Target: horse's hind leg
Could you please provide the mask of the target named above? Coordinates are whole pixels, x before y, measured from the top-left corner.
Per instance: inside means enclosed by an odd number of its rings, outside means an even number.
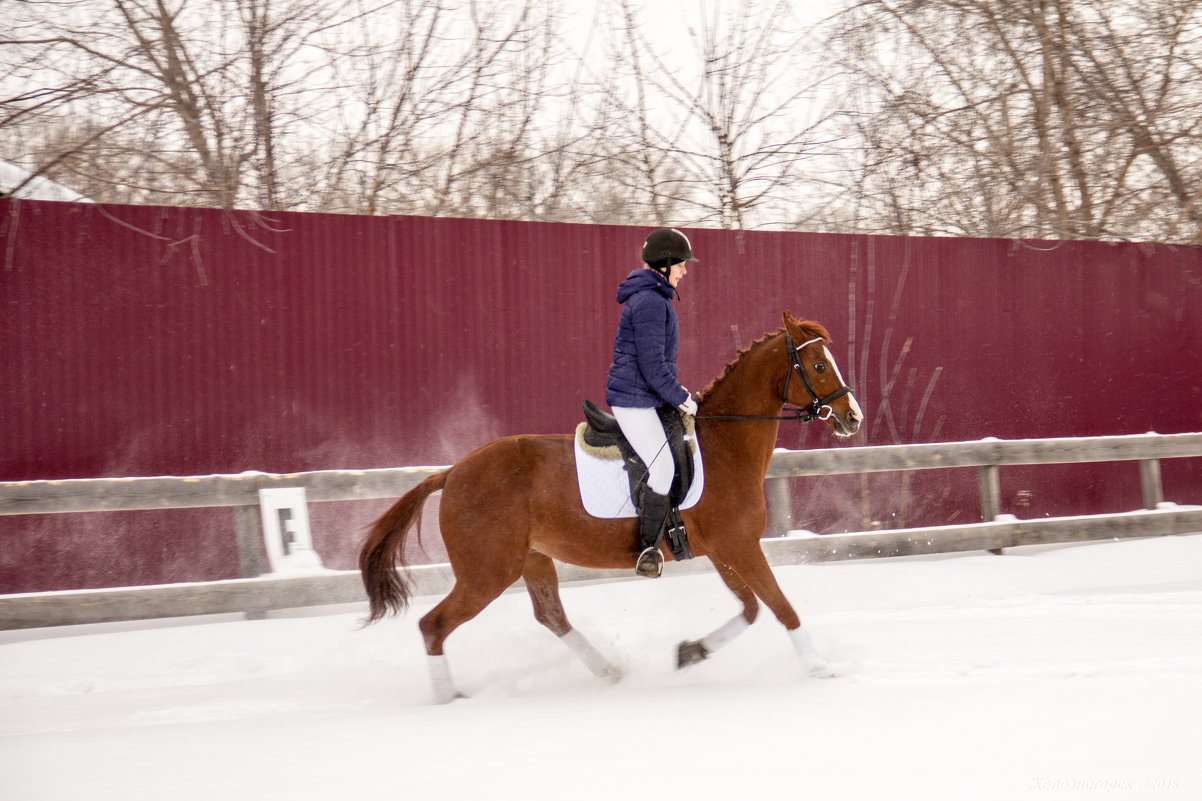
[[[678,646],[678,669],[700,662],[733,640],[754,622],[758,614],[758,601],[750,588],[729,566],[711,557],[712,562],[722,580],[744,606],[742,612],[720,627],[699,640],[681,642]]]
[[[612,681],[617,681],[621,676],[621,670],[606,658],[578,631],[568,622],[558,591],[558,578],[552,558],[532,550],[527,557],[522,572],[533,606],[536,620],[545,626],[579,657],[586,666],[597,676]]]
[[[463,696],[455,690],[451,677],[448,663],[443,651],[445,640],[458,626],[476,616],[518,578],[519,569],[515,565],[512,570],[484,573],[475,577],[460,575],[450,593],[418,622],[426,646],[428,666],[436,703],[447,703]]]

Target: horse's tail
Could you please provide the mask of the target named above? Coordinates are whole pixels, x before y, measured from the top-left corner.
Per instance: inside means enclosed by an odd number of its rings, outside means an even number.
[[[403,547],[408,533],[428,497],[445,486],[449,470],[427,478],[403,496],[383,515],[374,523],[360,551],[359,564],[363,582],[370,604],[370,611],[364,625],[373,623],[389,614],[398,613],[407,607],[411,594],[410,588],[405,578],[396,568],[403,565]]]

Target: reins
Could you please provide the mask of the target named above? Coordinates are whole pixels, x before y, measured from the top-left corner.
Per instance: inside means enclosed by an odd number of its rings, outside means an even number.
[[[697,415],[695,419],[714,420],[747,421],[797,421],[799,424],[816,420],[827,420],[833,413],[833,409],[829,404],[853,391],[846,384],[822,398],[818,396],[800,359],[800,351],[809,345],[823,340],[819,337],[805,341],[799,346],[795,346],[790,334],[786,330],[785,335],[791,365],[786,377],[782,401],[784,402],[783,414],[778,416],[730,415]],[[790,406],[787,400],[789,381],[795,369],[812,400],[811,404],[806,407]]]

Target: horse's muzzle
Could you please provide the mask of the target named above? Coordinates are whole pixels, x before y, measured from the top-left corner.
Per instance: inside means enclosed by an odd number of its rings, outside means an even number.
[[[859,430],[862,421],[861,414],[858,410],[852,409],[843,414],[834,413],[829,416],[828,420],[838,437],[849,437],[855,435]]]

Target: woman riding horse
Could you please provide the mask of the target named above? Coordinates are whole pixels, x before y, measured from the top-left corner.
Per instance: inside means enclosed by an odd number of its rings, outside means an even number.
[[[662,573],[663,556],[656,544],[670,509],[669,494],[674,476],[674,464],[657,408],[666,405],[695,416],[698,407],[687,389],[678,382],[676,361],[679,341],[679,324],[672,302],[681,279],[688,273],[685,264],[695,262],[688,237],[676,229],[654,230],[645,241],[641,252],[644,267],[632,271],[617,289],[617,302],[623,305],[614,341],[613,359],[608,372],[606,400],[629,443],[647,467],[646,482],[635,499],[638,504],[641,551],[635,570],[640,575],[655,578]]]
[[[578,486],[572,436],[513,435],[493,441],[411,489],[374,523],[361,549],[359,563],[370,607],[367,623],[406,608],[415,589],[405,571],[405,542],[429,496],[442,490],[438,524],[455,580],[450,592],[419,621],[436,701],[446,704],[458,696],[443,647],[448,635],[478,614],[520,577],[530,595],[536,618],[598,675],[613,680],[622,670],[603,655],[570,623],[560,601],[555,560],[596,569],[630,569],[640,555],[638,523],[592,517],[584,507]],[[856,434],[864,417],[827,347],[831,335],[816,321],[799,321],[786,311],[783,328],[751,343],[698,397],[696,436],[705,457],[706,487],[697,504],[681,513],[693,555],[709,557],[719,577],[742,603],[739,614],[700,640],[682,642],[677,649],[681,668],[711,655],[756,621],[761,600],[785,628],[808,675],[831,673],[775,578],[759,542],[768,520],[763,487],[782,419],[825,422],[838,437]]]

